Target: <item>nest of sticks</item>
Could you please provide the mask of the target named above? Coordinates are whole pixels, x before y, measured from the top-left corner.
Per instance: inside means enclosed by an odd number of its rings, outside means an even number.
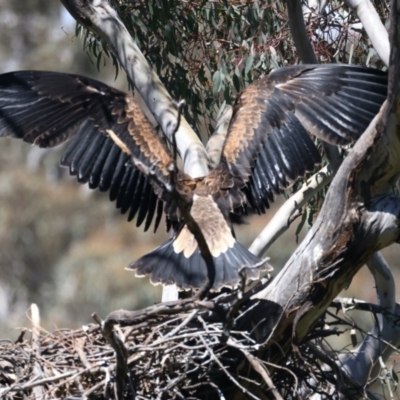
[[[271,337],[282,316],[282,310],[272,302],[250,299],[251,295],[266,286],[262,282],[248,294],[240,290],[223,294],[212,300],[190,299],[160,304],[135,312],[121,310],[111,313],[104,321],[94,315],[95,322],[78,330],[59,330],[50,334],[41,331],[38,308],[32,304],[32,327],[22,331],[16,342],[0,342],[0,398],[9,399],[161,399],[222,399],[231,398],[238,392],[243,399],[269,399],[298,398],[301,388],[314,386],[314,392],[324,393],[322,382],[336,383],[337,378],[335,374],[321,367],[321,356],[327,363],[327,358],[316,344],[316,338],[327,336],[324,319],[312,332],[313,338],[305,344],[293,346],[293,350],[282,358],[283,352]],[[324,398],[337,399],[337,394],[328,389]],[[280,355],[279,365],[273,365]]]

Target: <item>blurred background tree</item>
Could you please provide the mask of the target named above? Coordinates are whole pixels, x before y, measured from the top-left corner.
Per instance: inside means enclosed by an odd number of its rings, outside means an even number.
[[[159,300],[161,290],[150,286],[147,279],[136,279],[133,274],[124,270],[124,266],[161,243],[167,237],[161,227],[156,235],[135,229],[134,223],[128,224],[104,195],[81,187],[62,170],[57,167],[62,150],[40,151],[15,141],[2,139],[0,146],[0,273],[0,334],[4,337],[17,337],[10,328],[25,325],[24,314],[31,302],[37,302],[42,312],[43,326],[50,330],[57,326],[78,326],[91,321],[90,315],[94,310],[103,316],[117,308],[138,309]],[[180,0],[118,1],[117,7],[128,28],[174,98],[183,98],[187,101],[186,117],[205,140],[212,131],[218,114],[226,104],[232,104],[237,93],[254,80],[281,66],[297,64],[298,60],[288,27],[284,1],[208,1],[188,2]],[[1,72],[24,69],[53,70],[87,75],[124,90],[128,90],[128,82],[100,40],[76,25],[57,0],[21,2],[0,0]],[[339,1],[331,1],[320,16],[304,8],[311,39],[320,62],[341,62],[373,65],[382,68],[356,18]],[[268,255],[277,270],[283,265],[296,246],[296,224],[270,248]],[[267,215],[249,219],[249,224],[237,229],[239,240],[248,246],[284,200],[279,199]],[[347,296],[354,296],[373,301],[372,280],[364,269],[359,272]],[[310,224],[321,202],[318,196],[304,214],[304,229]],[[398,272],[400,264],[392,247],[384,251],[390,265]],[[376,0],[375,5],[383,19],[387,17],[388,9],[385,0]]]
[[[138,280],[124,269],[125,265],[157,244],[151,233],[137,235],[133,224],[128,224],[107,200],[107,196],[89,190],[76,184],[58,164],[62,150],[43,151],[8,139],[0,141],[0,331],[2,337],[15,337],[10,329],[25,324],[24,314],[31,302],[37,302],[42,311],[44,326],[52,330],[56,326],[79,325],[90,321],[90,314],[95,310],[103,314],[120,307],[142,307],[159,299],[160,288],[153,288],[144,280]],[[0,4],[0,29],[3,39],[0,44],[0,72],[27,69],[36,69],[60,71],[87,75],[127,90],[126,78],[121,75],[119,80],[115,83],[112,63],[102,64],[100,73],[92,59],[82,49],[82,41],[75,36],[75,22],[57,0],[21,2],[2,0]],[[164,235],[161,228],[159,236]]]

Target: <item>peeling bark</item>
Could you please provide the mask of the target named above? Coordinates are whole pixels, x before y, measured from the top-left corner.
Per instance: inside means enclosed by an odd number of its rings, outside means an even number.
[[[382,107],[380,112],[360,139],[342,165],[332,183],[321,211],[311,230],[270,286],[257,296],[275,302],[284,308],[285,315],[274,334],[274,339],[280,342],[282,348],[288,348],[292,339],[291,330],[297,317],[296,333],[297,339],[301,341],[312,328],[314,324],[341,290],[349,285],[354,275],[374,253],[391,244],[400,241],[400,199],[392,193],[391,189],[400,175],[400,122],[399,69],[400,65],[398,15],[394,12],[392,38],[393,48],[390,67],[388,100]]]
[[[347,374],[357,386],[365,386],[373,369],[381,356],[385,362],[400,342],[400,337],[398,329],[390,320],[387,315],[377,314],[377,322],[358,348],[352,351],[344,353],[339,356],[340,363]],[[393,313],[399,316],[400,306],[395,303],[395,282],[389,266],[388,266],[380,253],[378,253],[369,260],[367,264],[375,280],[378,301],[378,305],[389,313]]]

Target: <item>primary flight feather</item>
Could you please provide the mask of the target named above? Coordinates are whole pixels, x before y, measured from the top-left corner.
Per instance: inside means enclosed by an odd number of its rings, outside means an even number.
[[[193,178],[182,171],[178,172],[177,190],[189,198],[192,204],[191,214],[201,228],[213,256],[216,269],[213,290],[238,285],[240,268],[260,263],[258,259],[236,241],[230,219],[232,213],[240,214],[248,206],[257,212],[264,212],[279,190],[314,168],[320,161],[320,155],[308,133],[334,144],[347,144],[358,138],[378,111],[386,97],[387,79],[383,72],[356,66],[331,65],[300,65],[281,69],[254,83],[244,90],[234,104],[231,119],[227,118],[226,138],[215,140],[216,145],[209,147],[212,168],[205,177]],[[158,182],[168,183],[169,176],[168,167],[174,161],[171,153],[131,95],[121,92],[95,80],[77,75],[40,71],[20,71],[0,75],[0,136],[12,136],[43,147],[51,147],[70,140],[61,161],[80,182],[109,193],[110,198],[130,220],[137,216],[137,227],[144,222],[147,230],[153,221],[156,230],[164,212],[173,230],[172,237],[165,243],[129,266],[138,276],[149,275],[154,284],[175,284],[183,290],[200,288],[208,279],[207,268],[192,234],[185,225],[176,202],[169,192],[134,166],[131,161],[133,157],[155,172]],[[248,268],[247,279],[256,279],[259,274],[258,269]]]

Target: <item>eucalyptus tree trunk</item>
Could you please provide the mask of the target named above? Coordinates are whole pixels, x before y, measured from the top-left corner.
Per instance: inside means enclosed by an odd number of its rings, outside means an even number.
[[[383,62],[387,65],[389,65],[389,54],[390,50],[387,38],[388,34],[385,28],[381,22],[380,18],[374,6],[370,0],[344,0],[345,4],[355,12],[361,21],[376,52]]]
[[[400,71],[400,13],[392,12],[391,47],[388,98],[375,118],[342,164],[332,183],[320,213],[306,237],[278,275],[264,291],[257,294],[257,298],[266,299],[280,305],[283,311],[282,316],[274,331],[272,339],[279,343],[282,349],[289,349],[293,338],[301,342],[340,291],[348,286],[356,273],[376,252],[393,243],[400,243],[400,198],[393,193],[392,189],[400,174],[400,82],[398,78]],[[393,1],[392,11],[400,9],[400,0]]]
[[[271,340],[284,350],[273,361],[279,363],[295,339],[300,343],[313,328],[317,321],[341,290],[348,286],[356,272],[379,250],[400,240],[400,198],[392,193],[392,188],[400,174],[400,82],[399,77],[400,14],[393,11],[391,36],[392,50],[390,58],[389,91],[388,98],[378,114],[343,163],[334,178],[321,211],[308,234],[282,270],[267,288],[255,297],[275,303],[282,311],[273,330],[268,333],[272,335]],[[176,126],[176,110],[170,97],[132,40],[128,38],[126,29],[119,23],[110,30],[99,20],[75,12],[75,17],[99,33],[110,32],[109,37],[105,37],[110,46],[121,56],[120,60],[164,131],[170,137]],[[183,120],[176,136],[186,166],[185,170],[195,176],[205,175],[207,170],[205,150]],[[72,3],[85,7],[81,0],[62,0],[69,10]],[[98,0],[99,4],[108,6],[97,10],[99,16],[105,10],[112,13],[106,0]],[[393,10],[400,10],[400,0],[393,0]],[[255,323],[269,315],[252,315]],[[232,398],[240,398],[240,389]],[[305,47],[305,53],[310,51]]]
[[[184,163],[184,171],[193,177],[201,177],[207,175],[208,171],[206,151],[199,138],[184,118],[180,117],[180,124],[178,120],[178,110],[171,97],[157,75],[152,68],[131,36],[115,10],[108,0],[87,1],[83,0],[60,0],[75,19],[84,26],[98,35],[106,42],[118,59],[134,86],[141,96],[158,123],[168,140],[173,143],[175,137],[178,151]]]

